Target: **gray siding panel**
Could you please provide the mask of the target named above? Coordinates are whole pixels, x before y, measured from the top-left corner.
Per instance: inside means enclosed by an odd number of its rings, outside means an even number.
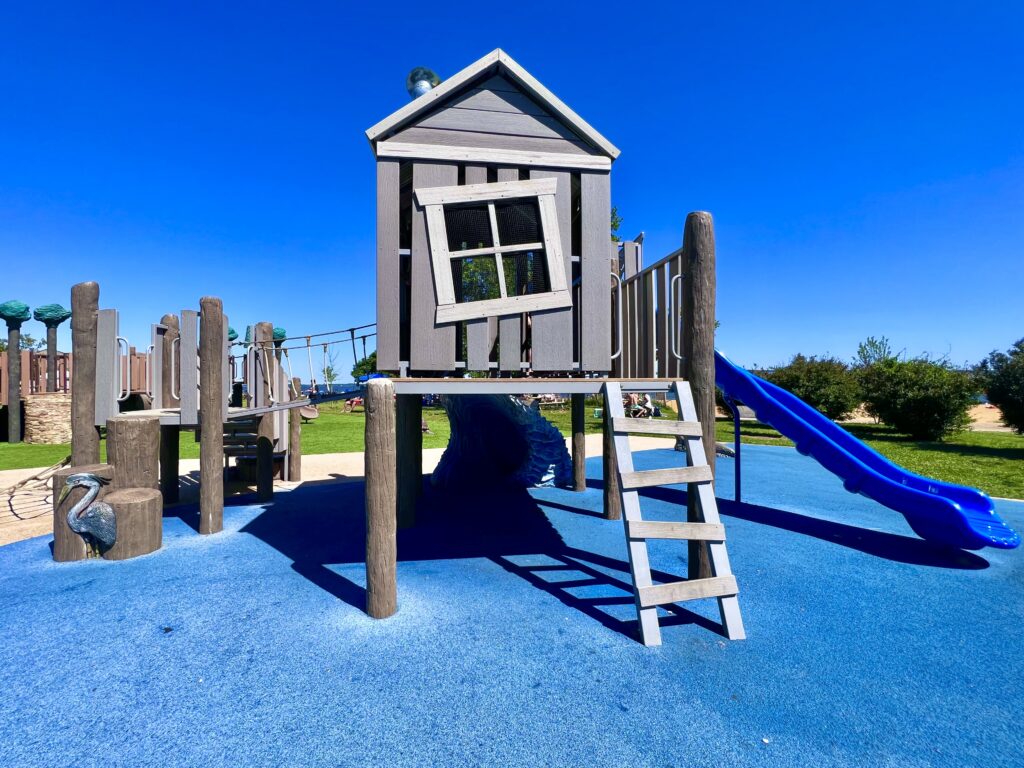
[[[489,318],[466,321],[467,349],[467,371],[488,371],[490,351],[493,344],[493,340],[489,328]],[[472,184],[487,183],[487,170],[485,166],[467,166],[465,170],[465,184]]]
[[[461,97],[452,102],[450,106],[465,109],[474,109],[495,112],[504,112],[553,118],[553,115],[524,93],[507,89],[503,90],[479,88],[471,90]]]
[[[435,325],[436,298],[424,209],[414,202],[411,265],[411,322],[410,367],[412,371],[452,371],[455,366],[455,325]],[[429,163],[416,162],[413,168],[413,189],[450,186],[457,185],[458,170],[455,164]]]
[[[400,331],[400,289],[399,222],[399,161],[381,160],[377,162],[377,276],[376,296],[377,328],[377,364],[379,370],[394,372],[399,370]]]
[[[179,357],[181,369],[179,373],[181,426],[193,426],[198,424],[198,312],[193,310],[182,310],[180,317],[180,338]]]
[[[510,316],[502,316],[499,320],[499,366],[501,370],[510,371],[521,371],[522,351],[522,335],[521,331],[523,316],[519,314]],[[518,168],[499,168],[497,174],[498,182],[518,180]]]
[[[509,112],[496,112],[456,107],[449,107],[429,116],[417,124],[421,128],[445,129],[497,134],[505,136],[521,136],[578,141],[578,137],[558,120],[552,117],[538,116]]]
[[[609,251],[610,233],[610,173],[581,171],[581,212],[582,228],[581,279],[582,285],[581,308],[582,314],[581,365],[584,370],[603,372],[611,369],[611,352]]]
[[[568,371],[572,369],[573,357],[573,308],[549,310],[532,313],[532,369],[539,371]],[[558,224],[567,284],[572,283],[571,240],[571,173],[531,170],[531,178],[557,178],[556,206],[558,217]]]
[[[107,420],[119,412],[117,400],[121,383],[116,375],[118,367],[117,357],[120,353],[116,340],[118,333],[118,314],[115,309],[98,310],[97,321],[96,381],[95,406],[95,425],[105,426]]]
[[[470,147],[584,155],[594,155],[601,154],[582,142],[563,139],[514,136],[480,132],[420,127],[413,126],[392,136],[391,141],[418,144],[425,144],[455,147]]]

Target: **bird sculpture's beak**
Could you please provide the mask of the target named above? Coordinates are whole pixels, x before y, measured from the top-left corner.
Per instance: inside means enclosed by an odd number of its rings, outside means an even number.
[[[58,506],[61,504],[71,491],[71,486],[64,486],[62,489],[57,502]]]

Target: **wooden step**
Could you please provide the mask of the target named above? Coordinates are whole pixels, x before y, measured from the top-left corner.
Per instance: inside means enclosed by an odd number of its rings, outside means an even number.
[[[621,472],[621,487],[626,490],[647,487],[689,483],[706,483],[712,481],[712,473],[710,467],[704,465],[643,471]]]
[[[697,437],[702,436],[702,429],[699,422],[664,419],[659,420],[655,419],[619,417],[612,419],[612,428],[614,432],[619,434],[628,433],[652,435],[659,435]]]
[[[737,582],[733,575],[684,581],[637,588],[639,604],[645,608],[703,598],[734,596],[738,594]]]
[[[725,530],[723,524],[676,522],[646,521],[626,521],[627,536],[632,539],[674,539],[719,542],[725,541]]]

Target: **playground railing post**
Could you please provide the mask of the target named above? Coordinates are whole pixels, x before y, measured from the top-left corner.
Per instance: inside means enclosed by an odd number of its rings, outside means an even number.
[[[397,573],[396,424],[394,386],[388,378],[379,378],[368,381],[365,403],[366,552],[367,612],[371,617],[380,619],[393,615],[397,609]]]
[[[256,493],[258,501],[270,501],[273,497],[274,455],[274,415],[270,412],[259,417],[257,433],[257,489]],[[271,405],[271,388],[274,381],[272,367],[275,362],[273,351],[273,324],[269,322],[261,322],[256,324],[254,331],[254,339],[259,380],[258,397],[254,405],[259,408]]]
[[[224,430],[225,392],[223,380],[224,321],[222,300],[214,297],[203,297],[200,301],[199,369],[200,404],[200,534],[210,534],[220,532],[223,528],[224,484]]]
[[[72,354],[74,362],[72,369],[72,466],[78,467],[98,464],[100,459],[99,444],[99,433],[95,426],[97,333],[99,286],[94,282],[83,282],[73,286],[71,291],[72,327]]]

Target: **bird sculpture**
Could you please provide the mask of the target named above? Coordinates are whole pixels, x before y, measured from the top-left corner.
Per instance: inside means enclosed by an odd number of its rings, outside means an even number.
[[[70,528],[81,535],[90,536],[105,548],[111,547],[116,541],[116,517],[113,508],[108,504],[95,500],[102,486],[107,485],[110,481],[90,473],[75,473],[67,477],[65,485],[58,500],[58,506],[75,487],[87,488],[85,495],[67,512],[67,521]]]

